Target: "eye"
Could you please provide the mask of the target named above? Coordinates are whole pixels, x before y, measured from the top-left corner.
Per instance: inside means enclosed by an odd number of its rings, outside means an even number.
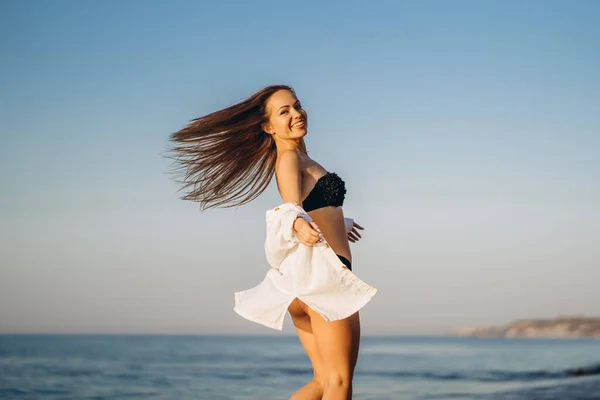
[[[281,115],[283,115],[288,112],[287,110],[283,110],[280,114]]]

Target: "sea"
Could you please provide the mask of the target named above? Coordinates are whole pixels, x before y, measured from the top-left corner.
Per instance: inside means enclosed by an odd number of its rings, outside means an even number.
[[[0,335],[0,399],[146,399],[275,400],[288,399],[292,393],[312,378],[309,361],[296,337],[282,335],[252,336],[113,335],[9,335]],[[362,336],[358,363],[355,374],[353,399],[372,400],[408,399],[437,400],[441,399],[540,400],[600,399],[600,339],[528,339],[400,336],[402,337]]]

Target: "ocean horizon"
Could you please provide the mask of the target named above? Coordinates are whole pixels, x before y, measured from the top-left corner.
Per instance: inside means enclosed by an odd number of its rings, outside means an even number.
[[[296,336],[284,334],[154,334],[60,333],[50,334],[28,333],[20,334],[0,333],[0,399],[220,399],[285,399],[311,379],[311,366]],[[354,378],[354,399],[374,400],[411,399],[524,399],[600,399],[600,342],[596,339],[496,338],[423,335],[366,335],[361,338],[361,350]]]

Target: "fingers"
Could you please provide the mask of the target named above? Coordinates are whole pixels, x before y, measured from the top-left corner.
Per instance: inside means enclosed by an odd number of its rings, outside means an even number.
[[[320,241],[320,238],[321,232],[317,224],[313,221],[310,222],[310,227],[312,228],[309,233],[309,237],[308,240],[314,245]]]
[[[311,236],[307,236],[309,237],[300,238],[301,243],[309,247],[312,247],[316,245],[320,241],[320,237],[318,235],[317,237]]]
[[[318,240],[321,233],[320,230],[317,225],[313,222],[311,222],[310,225],[312,229],[309,230],[308,235],[313,239]]]
[[[310,225],[312,228],[320,233],[320,229],[317,224],[313,221],[312,222],[311,220]]]
[[[357,223],[355,222],[353,222],[353,228],[357,228],[363,230],[365,229]]]
[[[320,229],[314,221],[310,221],[307,225],[303,226],[298,232],[298,237],[301,243],[309,247],[313,247],[318,243],[323,240]],[[354,221],[352,230],[347,234],[348,241],[354,243],[361,239],[362,235],[356,229],[363,230],[365,229]]]
[[[298,232],[300,241],[305,245],[311,247],[318,243],[321,239],[321,233],[319,228],[317,224],[312,220],[309,224]]]
[[[358,231],[355,229],[365,230],[362,226],[355,222],[353,222],[353,226],[351,230],[348,234],[348,240],[353,243],[357,242],[362,237]]]
[[[301,241],[301,243],[308,247],[314,247],[315,243],[308,241]]]

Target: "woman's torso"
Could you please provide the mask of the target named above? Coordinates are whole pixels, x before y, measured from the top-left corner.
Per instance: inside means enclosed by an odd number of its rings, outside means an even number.
[[[307,212],[318,226],[325,239],[335,253],[344,257],[352,262],[351,252],[345,228],[343,211],[341,206],[325,206]],[[302,177],[301,198],[303,202],[315,186],[318,180],[325,175],[328,171],[315,161],[311,159],[306,155],[301,155],[301,172]]]

